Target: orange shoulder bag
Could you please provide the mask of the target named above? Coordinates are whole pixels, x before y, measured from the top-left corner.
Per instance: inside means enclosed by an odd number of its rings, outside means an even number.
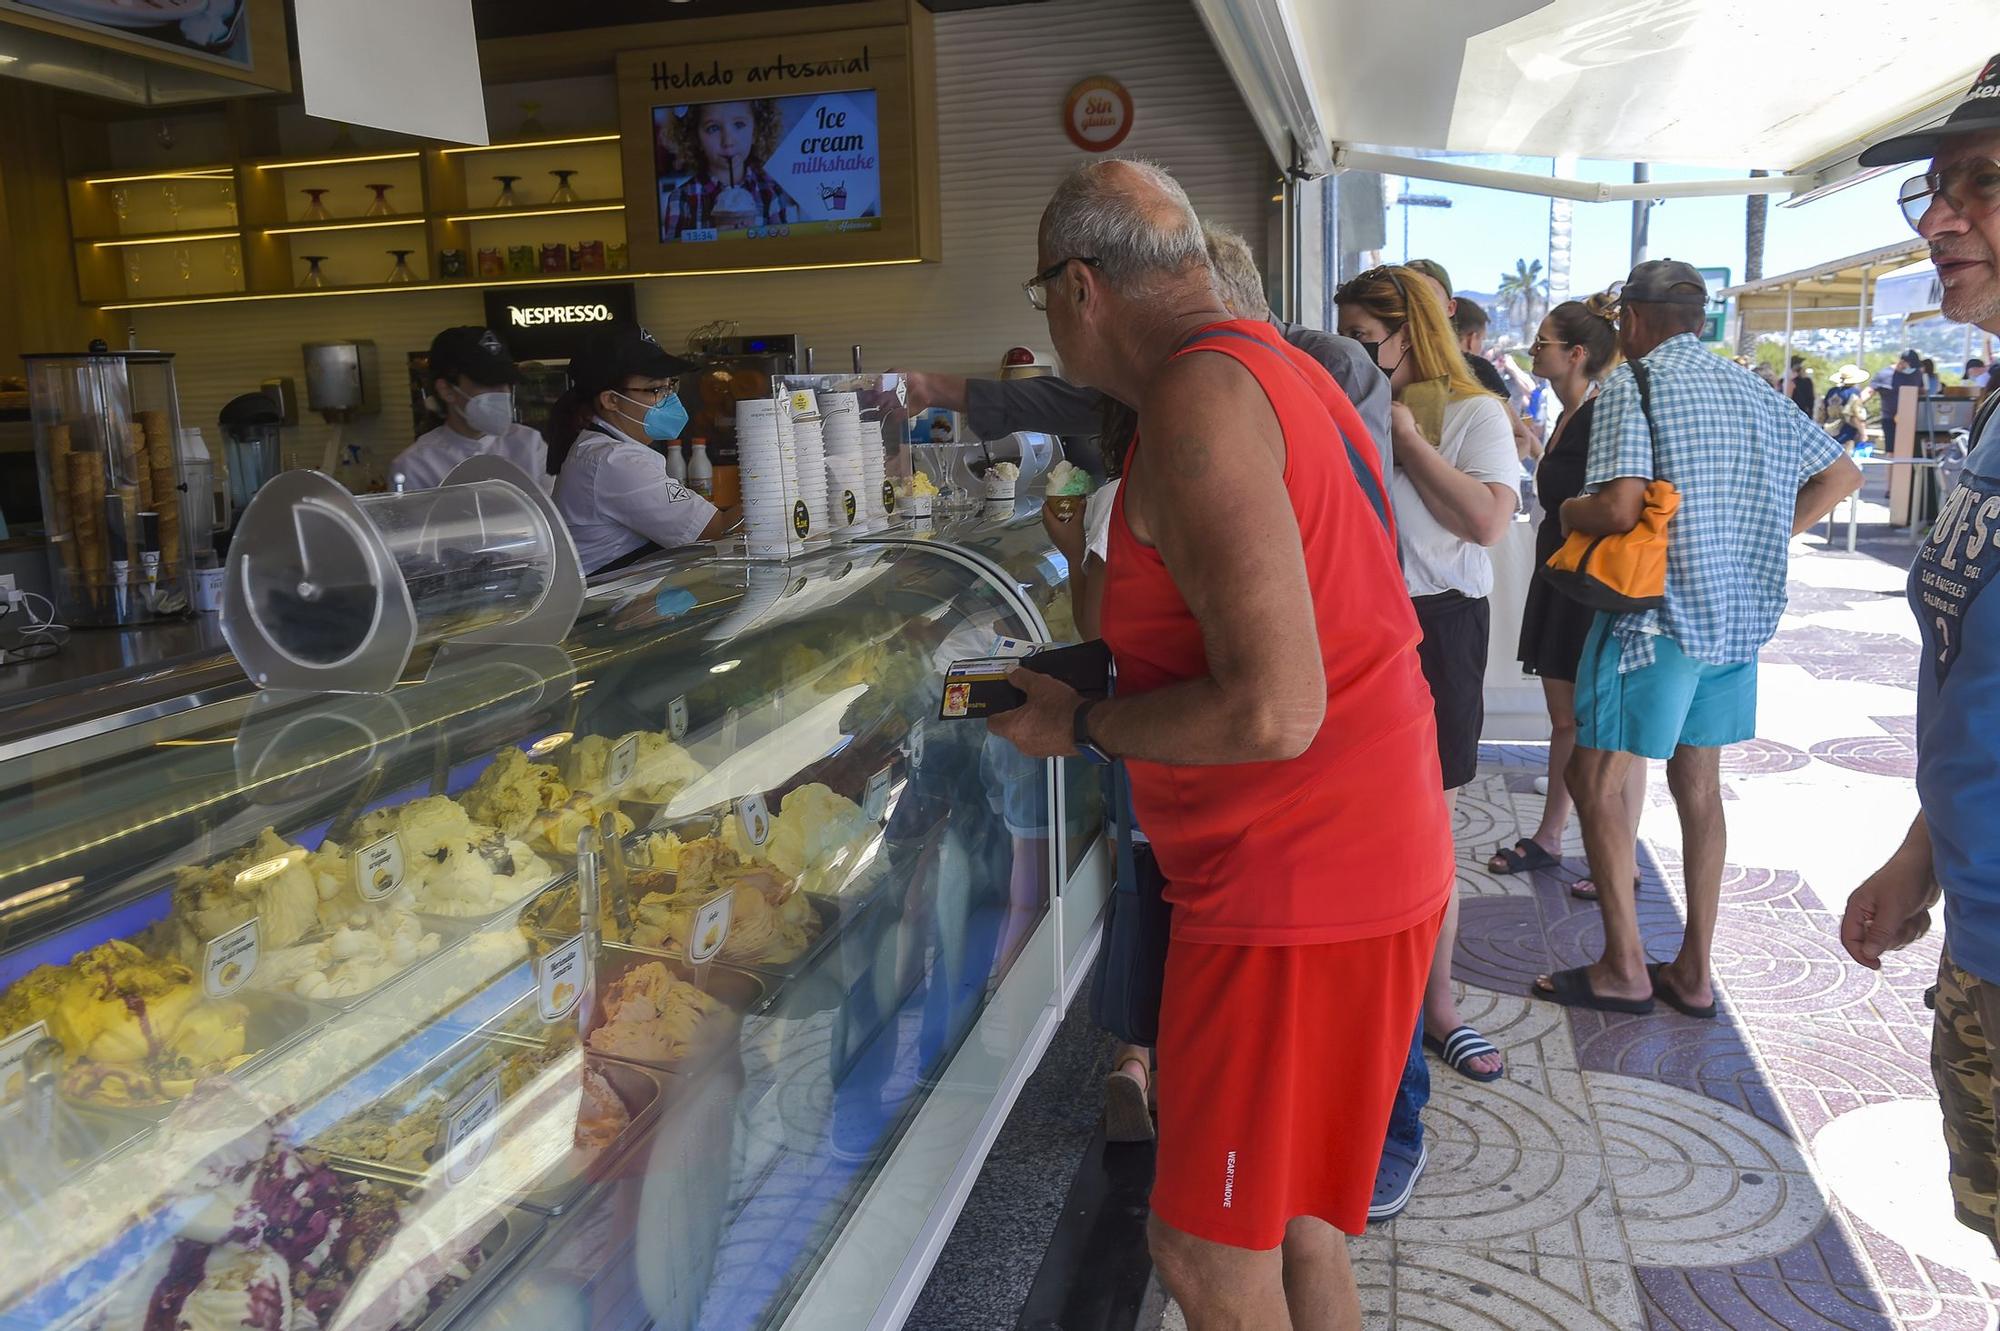
[[[1668,567],[1668,527],[1680,504],[1679,492],[1670,481],[1655,478],[1646,485],[1642,514],[1635,528],[1625,533],[1603,536],[1571,533],[1540,574],[1565,594],[1591,608],[1614,613],[1633,613],[1663,607]],[[1649,373],[1641,360],[1630,362],[1649,434],[1654,443],[1657,471],[1657,437],[1650,401]]]

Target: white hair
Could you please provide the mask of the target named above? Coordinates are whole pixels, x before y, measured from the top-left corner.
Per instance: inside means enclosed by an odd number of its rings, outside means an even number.
[[[1159,279],[1206,267],[1208,260],[1203,228],[1184,190],[1165,170],[1149,162],[1132,159],[1112,159],[1082,164],[1070,172],[1056,189],[1042,221],[1042,243],[1052,260],[1089,257],[1113,290],[1128,298],[1147,295]]]
[[[1262,278],[1248,243],[1240,234],[1229,228],[1215,223],[1204,223],[1207,258],[1214,272],[1218,293],[1231,313],[1246,319],[1264,319],[1269,317],[1270,309]]]

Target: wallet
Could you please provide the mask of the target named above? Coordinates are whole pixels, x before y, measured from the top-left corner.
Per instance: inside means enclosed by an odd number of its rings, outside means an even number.
[[[952,663],[946,673],[938,717],[947,720],[987,718],[1020,707],[1026,696],[1007,680],[1015,668],[1029,669],[1062,681],[1088,700],[1109,696],[1116,672],[1109,649],[1101,640],[1040,650],[1024,656],[1000,656],[968,659]]]

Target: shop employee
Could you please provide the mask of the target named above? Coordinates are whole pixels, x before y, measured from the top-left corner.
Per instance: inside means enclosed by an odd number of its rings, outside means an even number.
[[[520,382],[520,373],[503,344],[491,330],[476,325],[445,328],[432,342],[428,358],[429,393],[435,409],[446,416],[445,424],[422,435],[395,459],[391,467],[392,486],[407,490],[437,487],[458,464],[476,455],[492,454],[515,464],[549,490],[554,480],[548,469],[546,445],[541,433],[514,420],[513,386]]]
[[[736,510],[719,511],[705,498],[668,477],[664,455],[656,445],[677,440],[689,418],[676,393],[676,377],[694,367],[666,353],[644,329],[629,326],[595,332],[569,364],[570,387],[552,412],[550,447],[559,469],[553,499],[570,530],[586,574],[626,566],[654,552],[720,536],[735,523]]]

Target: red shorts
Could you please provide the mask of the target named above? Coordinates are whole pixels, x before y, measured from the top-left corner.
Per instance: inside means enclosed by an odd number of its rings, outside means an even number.
[[[1426,922],[1387,937],[1298,946],[1232,946],[1170,941],[1157,1047],[1158,1151],[1151,1210],[1165,1224],[1204,1240],[1258,1251],[1279,1247],[1290,1219],[1313,1215],[1352,1235],[1364,1230],[1394,1097],[1404,1069],[1443,916],[1442,910]]]

